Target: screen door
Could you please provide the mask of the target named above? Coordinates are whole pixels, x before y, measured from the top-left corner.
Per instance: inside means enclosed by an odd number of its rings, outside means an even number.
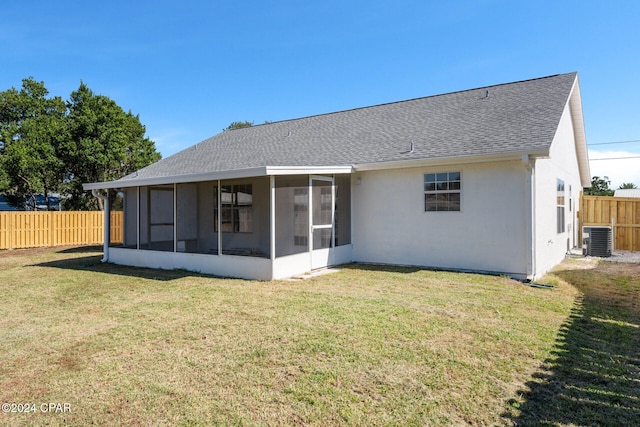
[[[309,241],[311,256],[311,267],[314,269],[325,267],[331,264],[332,250],[334,246],[334,226],[335,196],[334,179],[331,177],[310,176],[311,195],[310,202],[310,237]]]

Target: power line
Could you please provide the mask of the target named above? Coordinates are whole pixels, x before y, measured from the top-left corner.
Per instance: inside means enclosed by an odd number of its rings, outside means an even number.
[[[628,140],[626,141],[619,141],[605,142],[597,143],[587,144],[588,146],[603,145],[617,144],[634,143],[640,142],[640,140]]]
[[[640,156],[629,156],[627,157],[615,157],[605,158],[589,159],[590,161],[605,160],[616,160],[629,159],[633,159],[640,158]]]

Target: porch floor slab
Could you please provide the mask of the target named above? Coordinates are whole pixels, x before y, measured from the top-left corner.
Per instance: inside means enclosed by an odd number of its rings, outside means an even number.
[[[320,269],[313,270],[302,275],[297,275],[283,280],[288,281],[295,281],[308,279],[328,274],[335,273],[342,270],[338,268],[322,268]]]

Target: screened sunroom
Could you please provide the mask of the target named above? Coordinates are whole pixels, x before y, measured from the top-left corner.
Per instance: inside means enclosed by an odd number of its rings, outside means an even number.
[[[123,241],[105,246],[105,260],[119,264],[166,269],[180,268],[221,276],[268,280],[289,277],[316,269],[351,261],[351,173],[329,174],[287,174],[271,175],[174,183],[149,183],[145,185],[134,185],[136,180],[129,182],[116,181],[122,186],[116,187],[115,181],[108,189],[121,198],[114,206],[123,206]]]

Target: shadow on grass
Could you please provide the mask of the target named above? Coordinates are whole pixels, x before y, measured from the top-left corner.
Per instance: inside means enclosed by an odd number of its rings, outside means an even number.
[[[93,245],[91,246],[78,246],[63,248],[65,249],[56,250],[57,253],[66,254],[84,253],[101,252],[103,251],[103,245]]]
[[[520,399],[511,401],[509,410],[503,416],[518,425],[580,425],[617,426],[638,425],[640,418],[640,326],[640,278],[609,271],[616,269],[599,267],[593,270],[573,270],[561,271],[554,274],[577,287],[582,293],[558,336],[553,355],[527,385],[529,390],[520,392],[524,402]]]
[[[355,263],[346,264],[338,266],[337,268],[345,270],[364,271],[377,271],[386,272],[407,274],[414,273],[419,271],[428,270],[427,268],[423,268],[408,266],[401,266],[382,264],[375,264],[357,263],[353,262]]]
[[[124,266],[101,262],[102,254],[98,255],[89,255],[51,261],[36,264],[32,266],[56,268],[70,270],[87,271],[131,277],[135,277],[152,280],[165,281],[169,281],[187,277],[214,277],[188,271],[176,269],[174,270],[166,270],[134,267]],[[57,253],[66,254],[87,254],[102,250],[100,247],[85,246],[87,247],[75,247],[56,251]]]

